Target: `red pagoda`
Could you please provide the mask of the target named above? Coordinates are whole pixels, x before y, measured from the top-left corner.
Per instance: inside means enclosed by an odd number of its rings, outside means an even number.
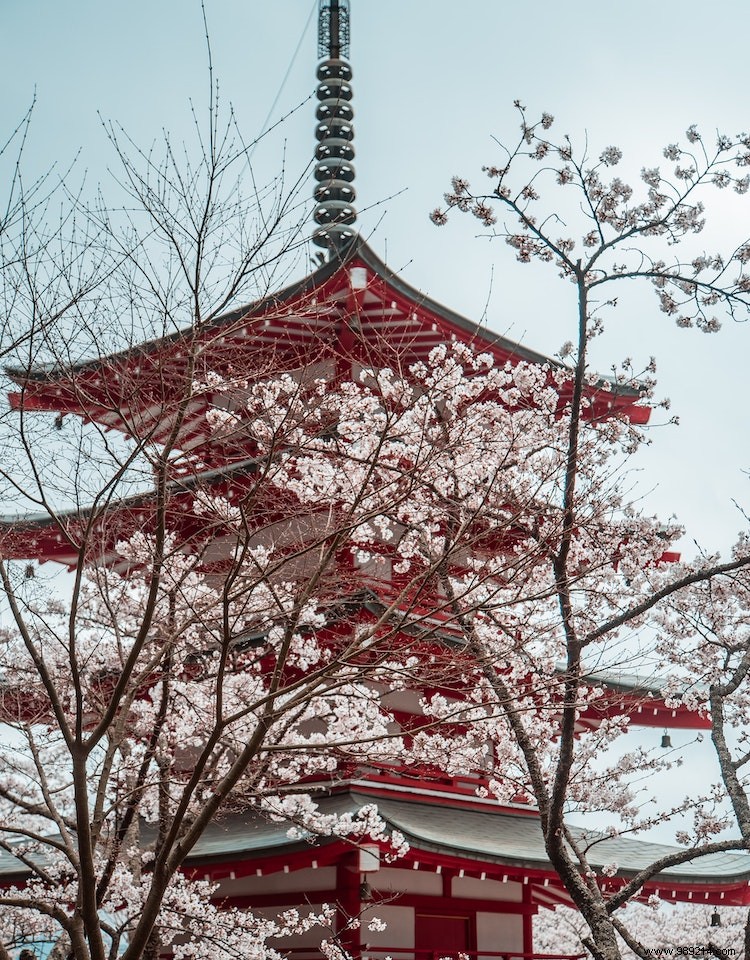
[[[524,800],[504,806],[477,793],[478,775],[424,780],[385,768],[330,782],[305,784],[326,812],[353,812],[373,802],[388,825],[408,839],[408,855],[387,863],[377,842],[354,848],[344,840],[322,840],[314,845],[289,836],[288,825],[232,813],[213,823],[189,856],[188,873],[220,881],[219,900],[273,914],[289,906],[317,910],[324,903],[337,904],[342,929],[350,917],[362,916],[361,928],[347,932],[346,945],[356,957],[426,960],[460,954],[515,960],[533,957],[532,918],[539,910],[571,902],[546,857],[537,812]],[[328,259],[304,279],[258,302],[234,310],[200,330],[157,340],[74,368],[37,368],[12,374],[19,388],[9,399],[16,409],[77,416],[123,434],[165,441],[173,426],[167,411],[184,390],[185,354],[200,355],[203,368],[249,376],[271,355],[276,366],[292,370],[317,352],[316,375],[326,377],[369,364],[373,356],[398,358],[404,366],[426,357],[434,347],[455,340],[492,354],[498,364],[526,361],[552,369],[554,361],[494,334],[433,301],[390,272],[355,231],[351,68],[348,62],[348,0],[321,0],[314,242],[328,251]],[[15,556],[76,566],[82,562],[118,565],[117,541],[146,523],[153,505],[150,493],[117,503],[96,517],[85,538],[80,534],[90,518],[85,510],[41,519],[31,516],[3,525],[6,550]],[[181,513],[185,538],[201,535],[201,521],[190,509],[195,482],[208,483],[222,493],[241,487],[249,456],[243,443],[211,436],[206,410],[223,402],[219,393],[202,392],[192,403],[171,444],[183,453],[185,469],[175,477],[170,510]],[[750,903],[750,864],[745,854],[722,854],[666,870],[643,888],[667,900],[739,905]],[[609,694],[580,720],[593,725],[609,714],[630,712],[633,722],[655,727],[704,727],[699,716],[673,710],[636,680],[606,678]],[[605,837],[596,845],[593,866],[617,862],[612,889],[669,850],[653,843]],[[640,424],[650,414],[634,391],[603,382],[591,391],[592,416],[623,415]],[[318,958],[321,932],[312,932],[277,946],[302,960]],[[0,883],[23,878],[23,869],[8,853],[0,853]],[[384,930],[368,929],[368,920],[376,916],[388,924]]]

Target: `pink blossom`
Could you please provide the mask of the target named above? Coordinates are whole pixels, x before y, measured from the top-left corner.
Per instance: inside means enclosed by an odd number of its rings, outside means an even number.
[[[614,166],[621,160],[623,155],[621,150],[614,146],[609,146],[601,153],[600,158],[601,162],[608,166]]]
[[[491,206],[482,202],[476,202],[472,209],[472,213],[477,219],[481,220],[484,225],[491,226],[497,222],[497,218]]]

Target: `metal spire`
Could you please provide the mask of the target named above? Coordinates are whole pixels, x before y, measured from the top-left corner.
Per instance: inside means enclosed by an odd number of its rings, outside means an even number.
[[[348,0],[319,0],[318,59],[330,59],[349,58],[350,22]]]
[[[317,141],[315,174],[316,184],[314,195],[317,204],[313,218],[318,226],[312,235],[315,245],[331,249],[339,246],[355,236],[356,213],[353,204],[356,194],[352,184],[355,174],[354,166],[352,92],[351,81],[352,71],[348,62],[350,33],[349,0],[319,0],[318,55],[322,60],[317,69],[318,97],[316,137]]]

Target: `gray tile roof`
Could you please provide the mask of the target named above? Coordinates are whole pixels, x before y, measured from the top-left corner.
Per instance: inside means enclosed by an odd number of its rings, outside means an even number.
[[[367,803],[376,803],[381,816],[392,827],[405,835],[414,849],[533,869],[550,870],[538,819],[534,816],[518,816],[486,810],[457,808],[444,803],[429,803],[370,797],[361,793],[348,793],[322,800],[321,809],[326,813],[354,812]],[[255,854],[304,849],[304,843],[287,837],[288,825],[233,816],[213,823],[193,852],[193,858],[230,858],[242,853]],[[662,857],[677,852],[681,848],[625,837],[613,837],[600,833],[575,829],[576,837],[591,844],[590,861],[594,867],[617,862],[620,873],[634,873]],[[680,866],[669,868],[659,875],[666,881],[691,882],[750,880],[750,854],[729,852],[707,855]]]
[[[354,813],[366,804],[375,803],[382,817],[392,829],[400,830],[405,835],[413,850],[473,859],[520,868],[550,871],[538,819],[534,816],[519,816],[482,809],[457,808],[446,803],[430,803],[369,796],[364,793],[347,792],[322,799],[319,804],[323,813]],[[275,822],[256,815],[229,814],[211,824],[193,850],[188,862],[195,864],[281,854],[307,849],[307,841],[289,836],[288,822]],[[594,868],[617,862],[620,874],[632,874],[665,855],[677,852],[681,848],[624,837],[612,837],[600,833],[575,829],[575,836],[590,843],[589,859]],[[731,883],[750,879],[750,856],[745,852],[709,854],[682,865],[666,869],[657,879],[664,883]],[[0,851],[0,876],[18,875],[24,872],[18,860]]]

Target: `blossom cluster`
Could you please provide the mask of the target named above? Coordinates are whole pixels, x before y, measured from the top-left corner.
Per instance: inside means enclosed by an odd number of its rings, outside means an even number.
[[[743,320],[750,306],[750,276],[746,273],[743,243],[725,261],[699,252],[697,256],[675,257],[675,246],[701,233],[705,225],[704,194],[712,188],[732,189],[740,196],[750,190],[750,175],[744,172],[750,157],[750,137],[743,133],[733,138],[719,133],[714,144],[709,144],[693,124],[685,133],[686,144],[672,143],[663,148],[663,158],[673,166],[669,173],[658,165],[642,167],[640,191],[609,172],[623,160],[623,152],[616,146],[607,146],[593,159],[586,148],[577,150],[569,137],[551,141],[549,131],[554,121],[548,113],[531,123],[522,104],[515,102],[521,118],[521,136],[514,145],[503,146],[506,155],[502,165],[490,164],[483,169],[495,185],[490,192],[473,190],[466,179],[455,175],[443,204],[430,215],[435,225],[447,224],[449,210],[471,214],[514,249],[517,261],[553,263],[562,275],[588,290],[608,286],[618,278],[641,278],[654,283],[661,308],[682,328],[694,326],[706,333],[718,330],[721,322],[713,308]],[[577,232],[559,238],[549,231],[551,223],[575,224]],[[653,249],[660,243],[669,246],[671,260],[666,264]]]
[[[627,359],[608,381],[587,377],[578,409],[572,403],[576,373],[561,364],[497,363],[456,341],[439,347],[404,371],[373,363],[344,380],[284,371],[240,384],[208,374],[199,385],[211,404],[206,422],[224,438],[228,422],[211,411],[232,408],[232,432],[249,451],[247,474],[231,483],[196,483],[188,500],[181,487],[167,505],[165,530],[136,529],[116,543],[117,564],[84,570],[74,609],[30,591],[24,598],[28,629],[0,631],[4,715],[24,741],[0,746],[5,773],[0,792],[0,832],[33,876],[22,890],[0,895],[7,923],[65,933],[41,905],[55,904],[67,920],[82,888],[76,818],[83,789],[95,812],[89,838],[106,916],[100,927],[112,940],[136,935],[155,869],[171,872],[160,906],[159,937],[181,957],[228,956],[273,956],[268,938],[326,920],[316,914],[268,920],[199,910],[213,895],[209,888],[180,876],[176,848],[209,810],[233,809],[281,819],[300,841],[331,837],[376,842],[390,857],[404,854],[406,842],[367,805],[354,814],[330,814],[299,789],[302,782],[326,785],[347,771],[406,766],[427,776],[474,776],[481,795],[509,804],[547,797],[559,776],[562,719],[572,717],[575,738],[567,778],[566,806],[573,811],[608,810],[631,830],[644,826],[637,781],[666,763],[638,748],[596,768],[592,762],[626,734],[630,709],[611,695],[597,673],[617,672],[633,637],[656,626],[663,632],[647,654],[664,662],[685,617],[723,642],[694,655],[687,690],[664,693],[705,710],[705,697],[689,686],[696,671],[728,670],[741,655],[750,594],[718,581],[709,605],[700,570],[662,562],[681,529],[645,515],[629,502],[626,464],[643,434],[612,406],[625,389],[631,405],[641,388]],[[707,842],[722,825],[710,795],[697,801],[693,842]],[[659,605],[649,603],[666,582],[694,572],[693,586]],[[86,786],[75,776],[78,739],[87,742]],[[576,484],[570,484],[570,436],[576,423]],[[750,721],[748,702],[739,699],[737,721]],[[571,636],[585,655],[571,661]]]

